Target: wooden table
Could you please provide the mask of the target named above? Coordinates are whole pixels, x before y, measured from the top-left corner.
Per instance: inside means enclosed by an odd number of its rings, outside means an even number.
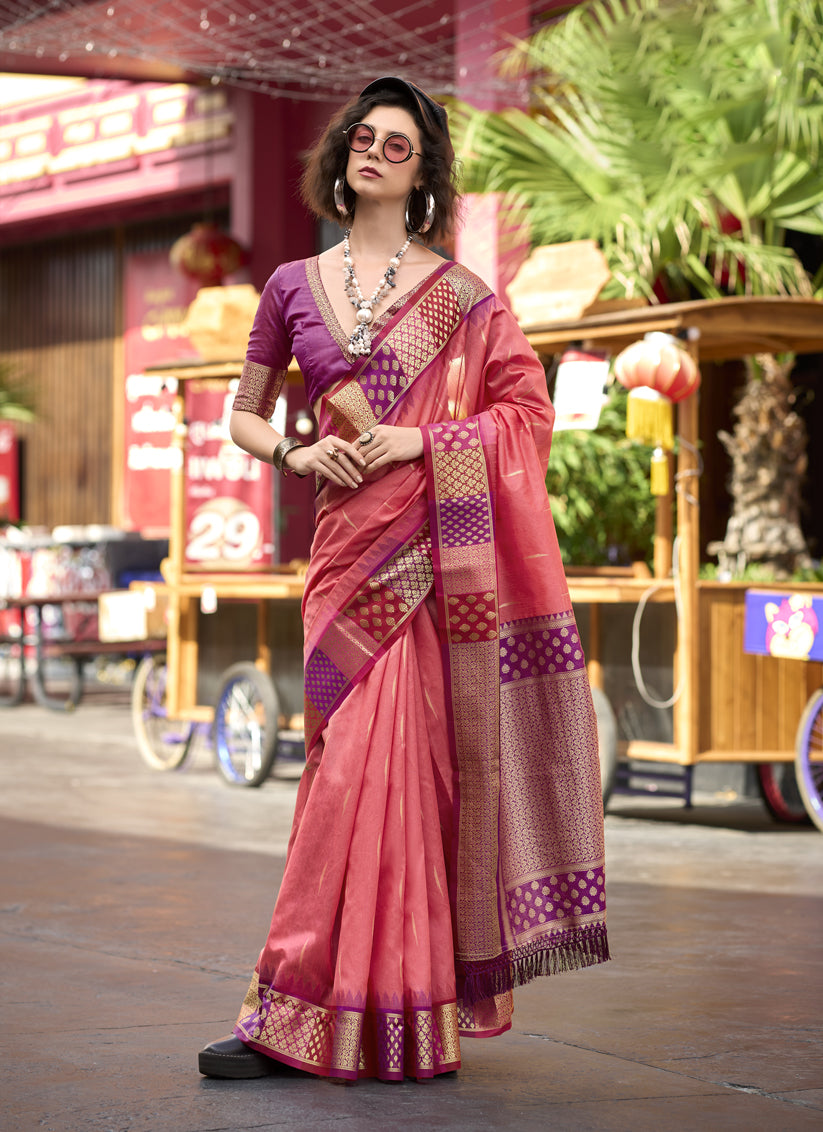
[[[0,598],[0,609],[18,610],[20,614],[20,636],[0,635],[0,649],[5,650],[8,672],[0,698],[0,707],[16,706],[24,700],[27,682],[34,698],[41,705],[57,711],[72,711],[81,700],[83,691],[82,662],[90,657],[162,651],[166,646],[165,640],[158,639],[121,642],[103,642],[96,637],[89,639],[52,639],[44,636],[43,606],[65,606],[81,603],[97,603],[99,592],[75,592],[58,594]],[[57,657],[66,658],[71,662],[68,691],[57,695],[48,690],[46,677],[46,661]],[[26,667],[26,645],[34,648],[34,665],[27,678]]]

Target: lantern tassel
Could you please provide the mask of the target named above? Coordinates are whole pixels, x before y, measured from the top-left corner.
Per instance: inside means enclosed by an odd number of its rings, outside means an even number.
[[[663,395],[650,387],[638,387],[630,390],[627,400],[627,414],[626,435],[629,439],[670,450],[674,447],[672,403]]]
[[[654,496],[664,496],[668,494],[669,486],[669,462],[667,454],[662,447],[656,447],[653,452],[651,462],[650,491]]]

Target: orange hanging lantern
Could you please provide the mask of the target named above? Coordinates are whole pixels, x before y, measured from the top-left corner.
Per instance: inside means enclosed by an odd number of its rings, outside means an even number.
[[[691,395],[699,386],[701,378],[697,363],[673,335],[661,332],[651,332],[622,351],[614,361],[614,376],[628,391],[626,436],[630,439],[653,446],[651,489],[653,494],[664,495],[668,492],[668,452],[674,448],[673,405]]]
[[[248,261],[247,254],[238,242],[211,223],[195,223],[191,230],[173,244],[169,256],[171,264],[203,286],[215,286],[221,284],[224,277],[236,271]]]

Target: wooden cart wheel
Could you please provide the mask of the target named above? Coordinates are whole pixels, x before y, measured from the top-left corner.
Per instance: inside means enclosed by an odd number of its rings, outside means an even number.
[[[809,816],[818,829],[823,830],[823,689],[819,689],[810,697],[797,730],[795,770],[798,787]]]
[[[758,788],[763,802],[769,812],[776,821],[789,824],[808,824],[809,817],[800,792],[794,766],[791,762],[777,762],[756,764]]]
[[[617,766],[617,723],[615,715],[607,696],[600,688],[593,688],[592,693],[598,729],[598,742],[601,778],[601,786],[604,809],[614,788]]]
[[[218,769],[229,784],[254,787],[259,786],[269,774],[276,755],[278,735],[279,698],[270,677],[258,669],[253,663],[245,662],[231,666],[223,675],[215,710],[214,733],[215,751]]]
[[[145,656],[136,671],[132,687],[131,704],[132,721],[140,753],[145,762],[155,770],[176,770],[185,760],[189,751],[194,732],[194,726],[178,720],[169,719],[166,710],[167,667],[165,655]]]

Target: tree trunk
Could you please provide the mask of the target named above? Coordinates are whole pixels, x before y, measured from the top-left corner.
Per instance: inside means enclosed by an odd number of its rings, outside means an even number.
[[[718,556],[720,570],[739,577],[747,565],[756,564],[773,570],[776,578],[783,579],[812,564],[800,523],[801,489],[807,466],[807,433],[805,423],[794,409],[795,394],[789,378],[795,358],[782,362],[771,355],[759,355],[756,359],[746,358],[747,376],[744,390],[734,410],[736,421],[732,433],[720,432],[718,436],[732,460],[729,488],[732,499],[732,509],[724,540],[709,545],[709,552]]]

